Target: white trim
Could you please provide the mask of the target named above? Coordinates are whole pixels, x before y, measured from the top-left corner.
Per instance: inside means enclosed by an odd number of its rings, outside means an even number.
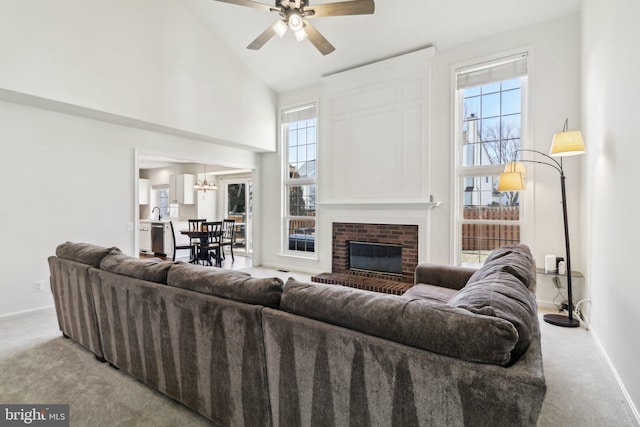
[[[441,205],[441,202],[397,202],[389,201],[391,202],[369,201],[360,201],[356,202],[350,202],[346,203],[342,202],[331,202],[317,203],[317,205],[325,208],[329,208],[337,210],[344,209],[348,210],[353,209],[381,210],[384,209],[401,210],[405,209],[428,210]]]
[[[635,418],[637,423],[640,424],[640,413],[636,407],[621,378],[598,337],[598,335],[591,327],[588,331],[592,337],[597,349],[600,353],[614,377],[621,391]]]
[[[33,313],[33,312],[42,311],[50,309],[55,308],[55,305],[48,305],[46,306],[24,310],[19,311],[0,315],[0,319],[4,319],[10,317],[26,314]]]

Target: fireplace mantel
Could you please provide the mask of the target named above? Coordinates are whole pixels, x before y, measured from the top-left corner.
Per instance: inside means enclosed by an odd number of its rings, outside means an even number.
[[[331,202],[319,202],[316,204],[322,208],[339,209],[356,209],[379,210],[430,210],[441,205],[441,202],[426,202],[422,201],[416,202],[394,202],[366,201],[353,201],[345,202],[333,201]]]

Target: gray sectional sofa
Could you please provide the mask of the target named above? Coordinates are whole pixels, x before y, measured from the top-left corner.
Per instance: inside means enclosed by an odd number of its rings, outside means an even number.
[[[495,250],[480,270],[430,265],[417,266],[416,285],[401,297],[330,285],[302,283],[289,279],[285,286],[279,278],[258,279],[243,273],[152,259],[141,260],[122,255],[118,249],[68,242],[59,246],[50,260],[51,284],[61,331],[104,360],[207,417],[219,425],[312,426],[372,425],[377,426],[535,426],[545,392],[535,300],[535,267],[527,246],[518,245]]]

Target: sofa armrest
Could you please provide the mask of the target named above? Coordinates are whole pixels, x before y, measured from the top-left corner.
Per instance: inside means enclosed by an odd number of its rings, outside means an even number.
[[[440,286],[458,290],[463,288],[469,279],[476,271],[476,269],[463,267],[424,263],[418,265],[415,270],[415,284],[426,284]]]

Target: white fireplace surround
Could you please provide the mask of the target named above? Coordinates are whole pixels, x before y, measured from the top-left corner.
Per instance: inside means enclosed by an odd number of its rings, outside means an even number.
[[[421,203],[354,203],[350,204],[340,203],[318,203],[319,216],[319,229],[324,234],[319,237],[324,247],[331,248],[333,223],[338,223],[342,222],[349,223],[375,224],[418,225],[418,262],[422,263],[427,261],[428,238],[427,233],[429,222],[429,211],[440,204],[436,202],[425,202]],[[331,271],[331,256],[323,257],[322,266],[323,271]]]

